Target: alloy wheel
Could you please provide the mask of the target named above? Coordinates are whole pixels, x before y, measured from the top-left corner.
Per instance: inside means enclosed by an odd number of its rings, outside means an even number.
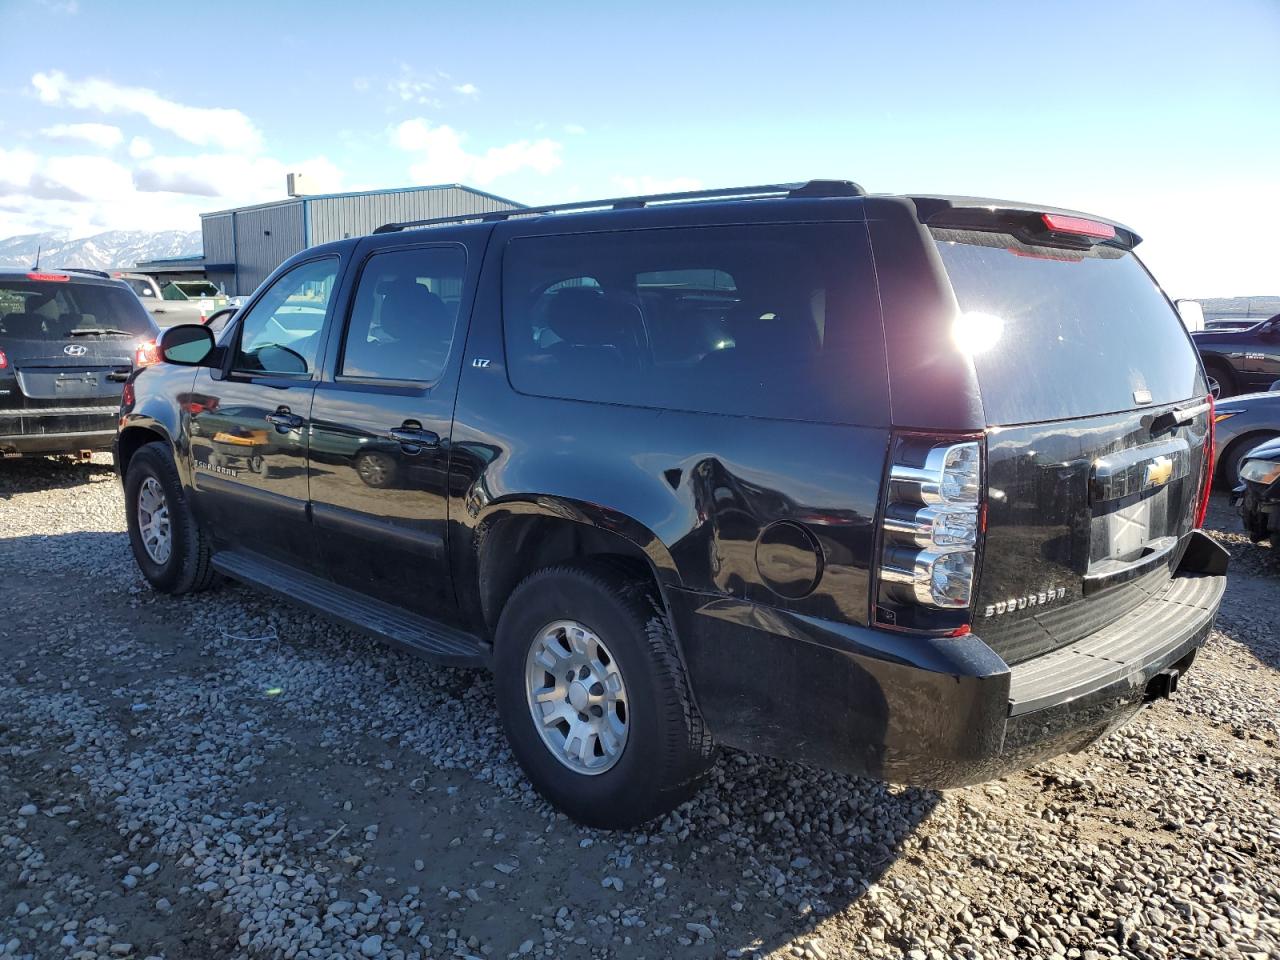
[[[172,533],[168,503],[162,487],[156,478],[147,476],[140,485],[137,497],[137,516],[140,539],[150,559],[160,565],[166,564],[172,552]]]
[[[546,625],[538,634],[530,648],[526,659],[526,693],[532,720],[545,746],[560,763],[579,774],[596,775],[611,769],[622,755],[627,742],[630,718],[626,688],[619,666],[602,640],[592,630],[577,621],[563,620]]]

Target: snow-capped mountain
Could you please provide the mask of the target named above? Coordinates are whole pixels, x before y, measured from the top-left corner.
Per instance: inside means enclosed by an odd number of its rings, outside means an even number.
[[[0,240],[0,268],[30,268],[35,262],[38,248],[41,268],[78,267],[101,269],[130,267],[143,260],[201,254],[202,247],[201,233],[197,231],[131,231],[117,230],[77,239],[53,232],[15,236]]]

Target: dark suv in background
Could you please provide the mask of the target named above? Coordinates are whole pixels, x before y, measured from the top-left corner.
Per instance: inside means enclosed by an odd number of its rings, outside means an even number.
[[[945,197],[867,196],[849,181],[623,199],[406,224],[303,251],[276,271],[217,339],[199,325],[165,331],[161,363],[137,374],[125,399],[117,450],[135,558],[156,589],[182,594],[231,575],[446,663],[490,666],[507,738],[534,785],[559,808],[588,824],[621,827],[664,813],[692,793],[720,744],[898,781],[943,787],[972,783],[1089,743],[1174,687],[1210,631],[1225,585],[1226,553],[1199,530],[1211,483],[1212,401],[1196,354],[1175,310],[1132,252],[1139,237],[1115,223],[1044,207]]]
[[[33,454],[73,454],[109,449],[116,434],[118,410],[124,385],[134,370],[156,359],[155,344],[158,329],[133,292],[124,284],[95,271],[61,269],[48,271],[0,271],[0,457],[15,457]]]

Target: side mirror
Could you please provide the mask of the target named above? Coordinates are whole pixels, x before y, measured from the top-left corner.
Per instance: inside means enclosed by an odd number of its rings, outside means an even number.
[[[1182,320],[1188,331],[1193,332],[1205,330],[1205,323],[1202,305],[1199,301],[1191,299],[1179,299],[1174,301],[1176,307]]]
[[[162,360],[172,364],[188,366],[199,366],[212,354],[215,344],[213,334],[206,326],[198,324],[182,324],[165,329],[158,340],[158,351]]]

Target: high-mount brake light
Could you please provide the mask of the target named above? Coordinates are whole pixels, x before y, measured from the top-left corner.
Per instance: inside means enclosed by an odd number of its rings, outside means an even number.
[[[1216,432],[1215,399],[1213,395],[1209,393],[1207,400],[1209,407],[1208,423],[1204,451],[1203,482],[1201,488],[1195,516],[1195,528],[1202,528],[1208,509],[1214,473],[1214,460]]]
[[[69,282],[70,278],[69,275],[46,273],[28,273],[27,279],[34,281],[59,282]]]
[[[1110,240],[1116,238],[1116,228],[1109,224],[1080,217],[1057,214],[1046,213],[1042,215],[1042,220],[1047,230],[1059,234],[1066,234],[1097,239]]]
[[[135,350],[134,363],[134,368],[141,368],[161,362],[157,342],[153,340],[139,341]]]
[[[876,621],[899,628],[947,631],[952,636],[965,625],[972,598],[979,541],[985,525],[982,498],[982,444],[975,439],[949,443],[945,439],[906,436],[895,441],[893,461],[889,466],[888,497],[882,529],[882,548],[879,573],[880,593],[876,605]],[[939,621],[929,611],[950,613],[950,618]],[[965,623],[957,622],[956,615],[964,615]]]

